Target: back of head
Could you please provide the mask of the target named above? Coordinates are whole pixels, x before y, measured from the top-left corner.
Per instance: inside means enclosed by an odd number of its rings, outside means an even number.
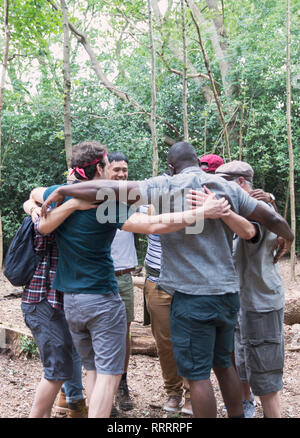
[[[168,153],[168,164],[172,165],[177,172],[187,167],[192,166],[198,166],[199,164],[197,155],[196,151],[193,146],[189,143],[185,142],[178,142],[173,145],[170,149]]]
[[[95,141],[85,141],[79,143],[74,146],[72,151],[71,166],[75,171],[75,177],[80,180],[91,180],[95,175],[98,162],[102,168],[106,167],[104,158],[107,152],[106,147],[99,142]]]

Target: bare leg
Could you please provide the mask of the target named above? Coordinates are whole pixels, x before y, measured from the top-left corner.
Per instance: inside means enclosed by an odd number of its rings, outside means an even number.
[[[250,401],[251,397],[251,388],[249,384],[250,383],[245,382],[241,382],[242,388],[242,390],[243,400],[247,400]]]
[[[265,416],[268,418],[281,418],[280,407],[280,401],[279,392],[273,392],[264,396],[260,396],[260,398]]]
[[[90,399],[89,408],[89,418],[109,418],[111,411],[114,396],[118,387],[120,381],[121,375],[113,375],[97,374],[95,385]]]
[[[86,387],[87,401],[87,405],[89,405],[92,394],[93,391],[95,386],[97,375],[97,374],[96,370],[87,370]]]
[[[63,381],[48,380],[42,377],[38,385],[35,396],[33,404],[28,418],[50,418],[53,405],[56,397],[63,383]]]
[[[241,383],[238,375],[234,367],[230,366],[231,367],[225,368],[215,367],[213,368],[219,383],[223,398],[229,417],[239,417],[243,415],[242,394]]]
[[[216,418],[217,412],[216,402],[214,394],[212,385],[210,379],[205,380],[201,380],[195,381],[189,380],[191,399],[192,406],[193,412],[195,417],[200,418]]]
[[[130,358],[131,351],[131,347],[130,330],[130,324],[132,323],[127,323],[126,346],[126,354],[124,368],[124,373],[126,373],[127,372]]]

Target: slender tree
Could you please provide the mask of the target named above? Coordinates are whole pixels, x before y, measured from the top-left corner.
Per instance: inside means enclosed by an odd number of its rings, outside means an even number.
[[[205,50],[201,34],[200,27],[195,16],[193,11],[191,9],[191,15],[197,30],[198,38],[204,61],[205,66],[207,70],[210,80],[213,92],[214,97],[216,102],[223,129],[224,136],[227,155],[229,160],[231,160],[230,146],[229,143],[228,128],[226,124],[221,101],[219,99],[210,65],[209,59]],[[190,0],[186,0],[188,5],[190,4]]]
[[[69,28],[71,32],[82,46],[83,46],[89,57],[93,68],[98,79],[101,84],[116,97],[130,106],[134,109],[147,117],[147,121],[150,128],[151,129],[150,125],[151,113],[144,108],[141,104],[133,99],[126,91],[123,91],[114,84],[108,77],[103,70],[91,45],[88,39],[85,34],[78,29],[69,21]],[[169,127],[176,136],[179,137],[179,133],[173,124],[162,118],[162,122]],[[164,140],[166,144],[171,145],[176,141],[166,135],[165,136]],[[50,0],[47,0],[54,10],[58,11],[58,8],[54,1]]]
[[[69,32],[68,9],[65,0],[61,0],[61,7],[63,20],[64,42],[63,54],[64,66],[63,70],[64,84],[64,126],[65,148],[67,167],[70,167],[72,151],[72,134],[71,107],[70,109],[71,101],[71,90],[70,67],[70,59],[69,36]]]
[[[239,141],[239,160],[242,160],[243,153],[242,149],[243,141],[243,129],[244,111],[244,105],[242,102],[240,112],[241,113],[240,118]]]
[[[287,107],[286,113],[287,119],[287,136],[289,156],[289,177],[290,199],[291,223],[291,227],[295,236],[296,234],[296,224],[295,201],[295,196],[294,173],[294,158],[292,140],[291,115],[291,82],[290,73],[291,75],[290,66],[290,0],[287,0],[287,24],[286,28],[287,30],[286,37],[287,41],[286,46],[286,75],[287,97],[286,107]],[[291,248],[291,278],[295,280],[296,248],[295,249],[296,242],[295,238]]]
[[[187,91],[188,93],[187,86],[187,58],[186,35],[186,29],[185,6],[185,1],[181,0],[182,23],[182,27],[183,49],[183,92],[182,97],[183,95],[183,117],[184,135],[184,139],[187,143],[189,141],[188,118]]]
[[[158,152],[157,138],[156,119],[156,109],[157,105],[156,88],[156,62],[154,42],[153,33],[153,23],[151,2],[152,1],[148,0],[148,8],[149,30],[150,45],[151,55],[151,86],[152,106],[150,122],[150,125],[152,137],[153,158],[153,162],[152,173],[155,177],[158,173],[158,159],[159,161]]]
[[[2,185],[2,124],[2,113],[4,92],[6,77],[8,60],[9,44],[10,38],[9,23],[8,18],[9,20],[9,0],[4,0],[4,15],[5,37],[2,66],[1,72],[0,87],[0,189]],[[3,239],[2,226],[2,222],[1,209],[0,211],[0,269],[2,268],[3,258]]]

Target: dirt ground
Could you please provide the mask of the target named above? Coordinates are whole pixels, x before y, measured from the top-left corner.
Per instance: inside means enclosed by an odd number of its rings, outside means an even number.
[[[42,367],[38,358],[29,358],[24,355],[14,354],[7,350],[0,349],[0,385],[1,389],[0,408],[0,418],[24,418],[28,417],[37,384],[42,374]],[[161,408],[166,398],[158,358],[138,354],[131,356],[128,374],[128,383],[135,406],[133,411],[120,413],[120,418],[189,418],[178,414],[174,415],[164,412]],[[300,355],[300,323],[292,326],[285,325],[285,360],[284,387],[281,394],[282,418],[300,418],[300,379],[299,375]],[[0,273],[0,324],[13,328],[26,331],[20,307],[21,300],[20,295],[21,289],[13,287]],[[298,259],[296,283],[290,280],[289,260],[280,261],[280,268],[286,291],[286,299],[300,297],[300,262]],[[142,325],[143,319],[143,297],[141,289],[135,287],[135,322]],[[223,403],[215,376],[211,374],[218,405],[218,417],[226,417],[223,408]],[[255,417],[262,418],[262,410],[258,399]],[[85,374],[83,370],[83,382],[85,382]]]

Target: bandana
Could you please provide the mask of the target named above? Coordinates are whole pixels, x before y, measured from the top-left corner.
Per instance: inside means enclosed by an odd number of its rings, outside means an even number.
[[[94,160],[90,162],[84,163],[81,167],[75,166],[72,170],[70,174],[71,175],[76,171],[82,178],[87,179],[89,179],[88,178],[85,173],[84,168],[90,166],[99,162],[106,156],[106,152],[104,151],[102,158],[99,158]]]

